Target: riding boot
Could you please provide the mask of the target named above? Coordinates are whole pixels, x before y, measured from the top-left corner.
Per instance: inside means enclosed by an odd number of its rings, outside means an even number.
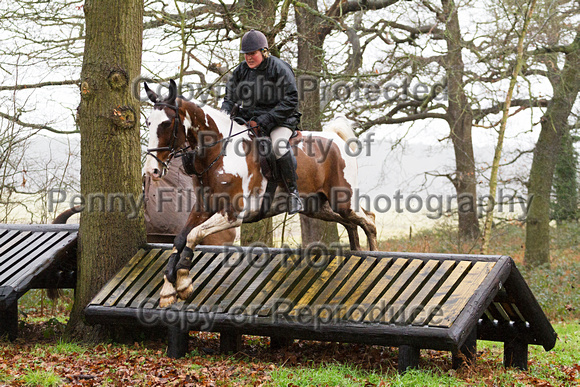
[[[293,214],[302,211],[304,207],[298,192],[297,187],[296,161],[291,150],[290,150],[280,158],[276,160],[277,166],[289,194],[288,211],[289,214]]]

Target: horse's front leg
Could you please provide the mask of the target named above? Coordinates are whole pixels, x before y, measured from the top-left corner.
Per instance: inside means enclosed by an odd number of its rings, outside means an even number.
[[[242,225],[242,219],[234,216],[225,212],[220,212],[214,214],[206,220],[191,230],[187,235],[186,244],[181,253],[181,257],[176,267],[177,271],[177,276],[175,286],[178,295],[180,299],[184,300],[190,297],[193,292],[192,282],[189,278],[189,271],[192,265],[193,250],[206,236],[228,229]]]
[[[163,308],[175,303],[177,300],[178,288],[177,281],[179,270],[187,269],[187,275],[191,266],[191,258],[193,252],[183,254],[187,240],[187,236],[194,226],[208,219],[210,214],[201,214],[193,211],[188,218],[185,226],[176,237],[174,241],[174,245],[172,253],[169,258],[164,273],[164,283],[160,293],[160,297],[159,306]]]

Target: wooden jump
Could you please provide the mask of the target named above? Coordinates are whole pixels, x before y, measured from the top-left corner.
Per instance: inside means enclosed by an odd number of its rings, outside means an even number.
[[[29,290],[35,288],[74,288],[76,280],[76,246],[78,230],[78,225],[12,225],[0,224],[0,336],[8,335],[9,340],[16,339],[18,332],[18,299]]]
[[[200,246],[195,252],[191,274],[194,292],[191,298],[164,309],[158,307],[159,290],[162,284],[162,272],[171,250],[171,245],[151,245],[137,253],[97,295],[85,309],[88,322],[107,324],[122,323],[169,327],[168,354],[174,357],[184,356],[187,351],[188,331],[195,330],[220,332],[221,351],[239,351],[242,334],[271,336],[273,346],[285,344],[294,339],[358,343],[399,347],[399,371],[418,366],[419,350],[425,348],[452,351],[454,368],[464,361],[474,362],[477,339],[504,342],[504,365],[527,369],[528,344],[542,345],[547,351],[554,347],[557,336],[511,258],[506,256],[488,256],[378,252],[351,252],[336,255],[293,250]]]

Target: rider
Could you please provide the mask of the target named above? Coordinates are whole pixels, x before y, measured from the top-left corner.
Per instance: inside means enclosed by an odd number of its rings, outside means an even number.
[[[303,210],[303,205],[297,189],[296,161],[288,141],[299,124],[300,116],[298,109],[298,95],[294,73],[290,65],[278,58],[270,55],[267,40],[263,33],[252,29],[243,35],[240,52],[245,55],[245,60],[234,69],[231,77],[226,84],[226,94],[221,108],[225,113],[230,114],[236,103],[241,107],[237,115],[248,121],[248,126],[252,128],[257,132],[271,137],[277,165],[289,193],[289,199],[288,213],[293,214]]]

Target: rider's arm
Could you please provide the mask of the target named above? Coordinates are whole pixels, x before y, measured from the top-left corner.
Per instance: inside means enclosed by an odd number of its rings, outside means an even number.
[[[293,72],[289,65],[284,62],[279,61],[274,68],[276,72],[278,83],[282,96],[278,104],[268,112],[257,117],[256,121],[258,125],[268,131],[281,124],[296,111],[298,104],[298,94],[295,77]]]

